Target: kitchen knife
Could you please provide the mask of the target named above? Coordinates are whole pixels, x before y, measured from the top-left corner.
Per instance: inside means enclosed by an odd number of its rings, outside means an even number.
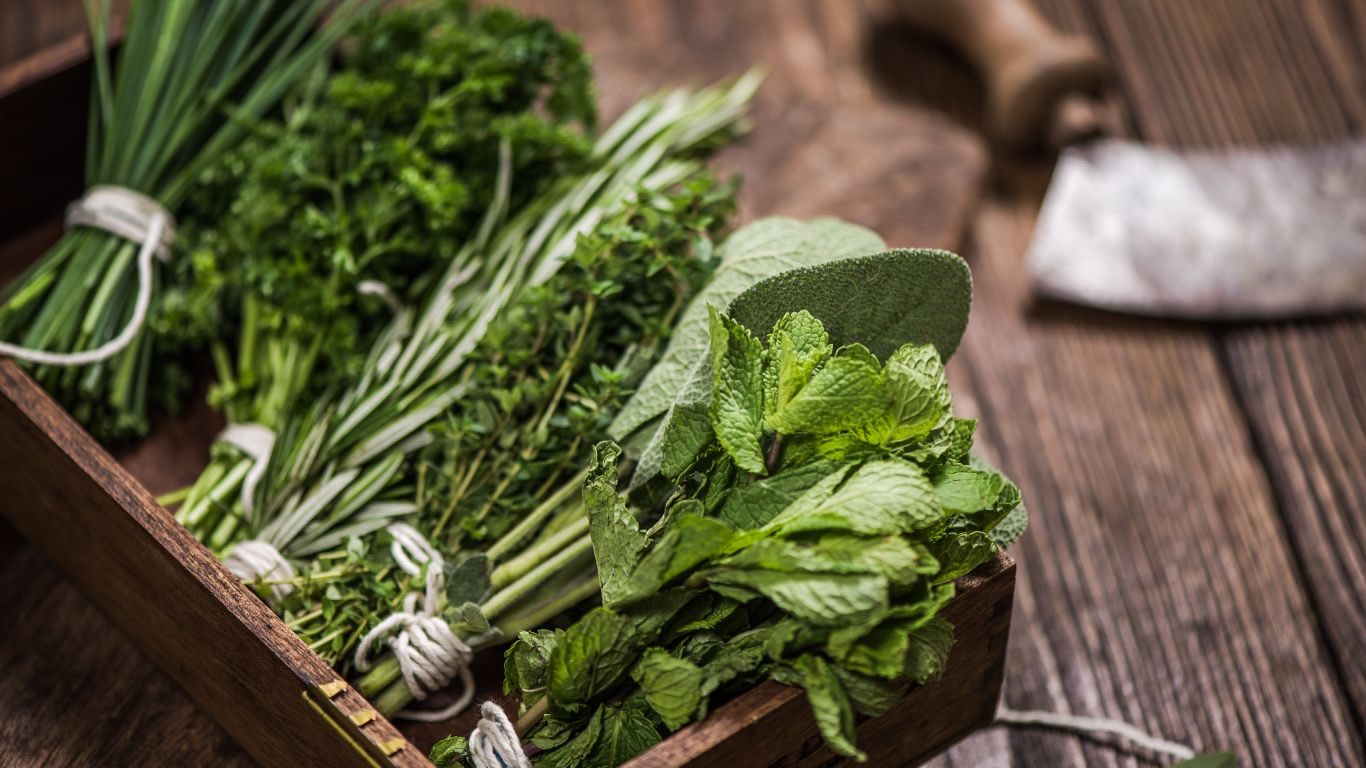
[[[903,21],[950,42],[967,56],[987,83],[987,128],[994,142],[1005,149],[1048,148],[1061,151],[1026,258],[1035,294],[1124,312],[1198,319],[1271,318],[1366,309],[1366,139],[1313,147],[1269,147],[1218,152],[1172,150],[1103,136],[1104,112],[1088,97],[1105,84],[1106,65],[1088,40],[1054,31],[1024,0],[899,0],[895,9]]]

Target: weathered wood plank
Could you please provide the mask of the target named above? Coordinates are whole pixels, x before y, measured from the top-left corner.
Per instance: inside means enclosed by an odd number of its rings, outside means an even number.
[[[430,766],[423,755],[397,737],[399,733],[350,687],[323,698],[318,688],[337,681],[336,673],[306,648],[298,638],[159,505],[11,361],[0,361],[0,424],[5,435],[0,454],[0,515],[108,613],[109,618],[141,647],[258,760],[267,765],[369,766],[386,754],[395,766]],[[371,716],[358,728],[347,718],[364,712]],[[341,729],[354,730],[354,742],[337,738]],[[278,728],[261,728],[263,711]]]
[[[217,765],[231,767],[254,765],[228,735],[204,714],[80,593],[6,524],[0,523],[0,649],[0,765],[37,766]]]
[[[1238,1],[1134,4],[1111,0],[1100,4],[1094,18],[1115,47],[1120,76],[1141,137],[1166,143],[1220,146],[1333,141],[1359,133],[1366,124],[1366,61],[1359,32],[1366,6],[1322,0],[1294,4]],[[1366,384],[1366,319],[1358,317],[1323,321],[1231,326],[1218,331],[1217,344],[1250,427],[1257,456],[1266,465],[1298,570],[1302,574],[1332,661],[1349,694],[1357,734],[1366,724],[1366,556]]]
[[[1237,750],[1247,765],[1342,765],[1363,761],[1359,731],[1338,682],[1334,655],[1318,633],[1317,590],[1307,593],[1276,506],[1280,488],[1273,488],[1226,368],[1224,346],[1206,327],[1127,319],[1064,308],[1031,309],[1021,263],[1048,169],[1020,172],[1001,168],[1001,186],[976,221],[971,252],[977,289],[974,317],[954,372],[969,379],[997,456],[1035,504],[1035,523],[1021,550],[1021,583],[1006,696],[1011,705],[1119,716],[1176,739]],[[1125,101],[1150,104],[1127,115],[1143,136],[1183,144],[1213,144],[1216,138],[1183,132],[1185,125],[1203,119],[1222,120],[1247,104],[1234,80],[1248,76],[1231,55],[1245,31],[1227,18],[1209,18],[1214,3],[1059,3],[1039,3],[1063,29],[1097,32],[1118,67]],[[1009,741],[1015,765],[1135,765],[1135,759],[1086,741],[1039,731],[996,731],[951,752],[942,765],[978,764],[987,745]],[[1190,62],[1201,54],[1224,62],[1230,80],[1212,89]],[[1198,51],[1172,30],[1220,30],[1223,43]],[[1189,89],[1190,98],[1170,105],[1178,79]],[[1284,53],[1274,47],[1261,53],[1271,61]],[[1294,136],[1294,122],[1277,138]]]

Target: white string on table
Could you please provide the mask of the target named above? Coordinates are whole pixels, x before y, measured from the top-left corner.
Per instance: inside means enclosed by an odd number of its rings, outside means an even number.
[[[373,667],[372,649],[382,641],[395,655],[404,682],[414,699],[421,701],[430,693],[445,688],[458,677],[461,683],[461,694],[453,703],[438,710],[403,710],[397,715],[412,720],[431,722],[446,720],[467,708],[474,696],[474,682],[469,667],[473,659],[473,652],[438,614],[444,583],[444,559],[417,530],[402,522],[390,523],[387,529],[393,539],[391,552],[398,567],[413,576],[420,576],[425,569],[425,589],[422,595],[411,593],[404,598],[402,610],[390,615],[365,634],[355,652],[354,662],[358,671],[365,672]]]
[[[269,581],[286,582],[295,578],[295,573],[291,564],[274,545],[262,540],[252,539],[239,542],[232,547],[224,561],[229,570],[242,581],[248,583],[261,579]],[[275,583],[270,586],[271,601],[277,602],[289,594],[294,588],[292,584],[284,583]]]
[[[996,714],[996,722],[1004,725],[1040,726],[1082,734],[1107,733],[1121,736],[1134,744],[1156,753],[1169,755],[1182,760],[1194,757],[1196,753],[1190,746],[1151,735],[1129,723],[1115,719],[1033,710],[1014,710],[1002,705]]]
[[[501,707],[492,702],[484,702],[481,706],[481,719],[468,738],[468,748],[475,768],[533,768],[523,751],[515,728]]]
[[[31,363],[63,367],[81,366],[101,362],[112,357],[129,346],[143,327],[150,307],[153,287],[152,260],[154,256],[164,261],[169,258],[175,234],[174,216],[155,200],[130,188],[112,185],[99,185],[89,188],[83,196],[68,207],[65,218],[66,229],[81,226],[102,230],[141,245],[135,260],[138,279],[138,290],[130,319],[116,336],[98,347],[80,352],[60,353],[34,349],[12,343],[0,342],[0,354]]]

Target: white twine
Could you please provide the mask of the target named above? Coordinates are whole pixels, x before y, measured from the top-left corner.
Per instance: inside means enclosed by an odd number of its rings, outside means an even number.
[[[1014,710],[1002,705],[997,711],[996,722],[1009,725],[1035,725],[1084,734],[1100,732],[1118,735],[1137,745],[1153,752],[1170,755],[1178,759],[1190,759],[1196,755],[1190,746],[1151,735],[1126,722],[1114,719],[1032,710]]]
[[[533,768],[520,746],[520,740],[513,725],[501,707],[492,702],[484,702],[481,706],[481,719],[469,736],[468,746],[475,768]]]
[[[262,425],[251,423],[230,424],[221,431],[216,439],[239,449],[255,462],[243,480],[241,499],[244,515],[249,521],[253,515],[255,491],[264,476],[276,437],[273,431]]]
[[[136,257],[138,291],[130,320],[114,338],[94,349],[79,352],[59,353],[33,349],[15,344],[0,342],[0,355],[38,364],[65,367],[86,365],[107,360],[126,348],[134,340],[145,321],[150,305],[153,286],[152,259],[154,255],[164,261],[168,258],[175,233],[174,217],[155,200],[130,188],[108,185],[90,187],[83,196],[68,207],[65,219],[66,229],[78,226],[100,229],[131,241],[142,243]]]
[[[391,615],[372,628],[362,639],[355,652],[354,662],[358,671],[365,672],[374,667],[371,652],[374,645],[383,641],[395,655],[404,682],[414,699],[421,701],[431,692],[445,688],[458,677],[461,683],[461,695],[447,707],[436,710],[404,710],[397,715],[412,720],[435,722],[449,719],[468,707],[474,697],[474,682],[469,668],[474,653],[438,614],[444,584],[443,559],[418,531],[404,523],[390,523],[387,529],[393,538],[391,552],[397,565],[407,573],[416,577],[426,571],[425,594],[411,593],[405,597],[402,610]]]
[[[404,308],[402,302],[390,287],[382,281],[370,279],[360,281],[357,285],[357,292],[363,295],[369,295],[378,296],[393,312],[398,313]]]
[[[258,579],[274,581],[287,581],[295,578],[295,573],[289,561],[271,544],[262,540],[253,539],[240,542],[233,546],[224,561],[229,570],[242,581],[249,583]],[[288,595],[294,588],[292,584],[284,583],[271,584],[270,593],[273,601],[278,601]]]

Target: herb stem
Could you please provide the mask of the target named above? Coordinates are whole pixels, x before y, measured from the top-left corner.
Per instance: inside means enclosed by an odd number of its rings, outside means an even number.
[[[512,583],[494,594],[483,606],[483,610],[490,622],[495,622],[498,617],[547,581],[572,565],[591,556],[591,540],[584,536],[570,546],[562,549],[556,554],[538,565]]]
[[[502,588],[520,579],[535,568],[547,558],[584,538],[589,528],[589,522],[586,515],[582,515],[567,526],[554,534],[543,539],[494,570],[490,578],[491,582],[495,588]]]

